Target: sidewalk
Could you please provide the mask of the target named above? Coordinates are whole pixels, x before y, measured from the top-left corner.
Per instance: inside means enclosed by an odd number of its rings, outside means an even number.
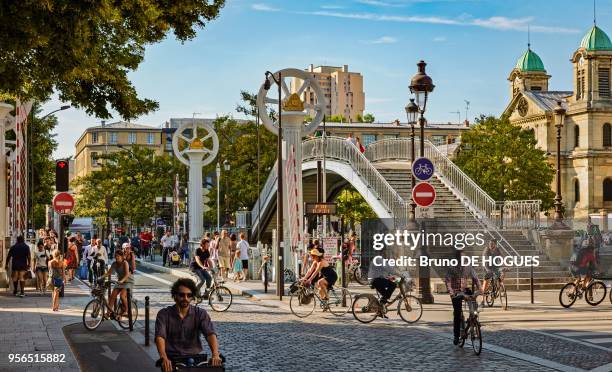
[[[534,303],[531,305],[531,296],[530,291],[508,291],[509,308],[515,309],[538,310],[558,309],[560,307],[558,298],[559,294],[559,290],[534,290]],[[268,293],[264,293],[263,283],[259,280],[252,280],[236,283],[230,280],[226,280],[224,285],[231,289],[234,294],[250,297],[255,300],[278,301],[275,283],[269,283]],[[168,273],[180,277],[194,278],[192,274],[187,267],[174,268],[161,266],[161,258],[159,261],[137,260],[139,265],[158,271]],[[434,299],[434,306],[438,305],[443,306],[451,306],[450,297],[446,294],[433,293]],[[372,293],[375,291],[369,287],[351,283],[349,290],[353,293]],[[285,283],[285,296],[283,296],[283,301],[288,303],[289,297],[288,289],[289,285]],[[498,306],[498,299],[495,306]]]
[[[2,343],[0,343],[0,371],[80,371],[77,362],[64,336],[62,328],[67,325],[77,323],[81,321],[83,306],[89,298],[89,292],[83,284],[76,280],[66,285],[64,297],[60,299],[60,312],[51,311],[51,294],[50,290],[44,296],[27,287],[24,298],[14,297],[11,291],[0,291],[0,333],[2,337]],[[42,354],[60,354],[64,356],[64,363],[10,363],[9,354],[17,354],[31,354],[33,358],[42,358]]]

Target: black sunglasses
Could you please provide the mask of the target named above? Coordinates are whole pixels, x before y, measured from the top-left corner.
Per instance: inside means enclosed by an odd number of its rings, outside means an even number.
[[[180,298],[193,298],[193,294],[191,293],[177,293],[174,295]]]

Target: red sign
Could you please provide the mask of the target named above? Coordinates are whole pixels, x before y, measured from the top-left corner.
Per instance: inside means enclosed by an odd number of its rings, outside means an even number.
[[[412,198],[417,205],[421,207],[427,207],[433,204],[436,198],[436,192],[434,188],[430,183],[426,182],[421,182],[416,185],[413,189],[412,194]]]
[[[61,192],[56,195],[55,196],[52,203],[55,211],[60,214],[67,214],[71,213],[74,208],[75,204],[74,198],[70,194],[65,192]]]

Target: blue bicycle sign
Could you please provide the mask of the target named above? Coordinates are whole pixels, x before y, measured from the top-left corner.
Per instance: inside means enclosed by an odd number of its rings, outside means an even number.
[[[430,159],[424,157],[420,157],[415,160],[412,165],[412,171],[415,177],[416,178],[421,181],[427,181],[433,176],[434,172],[434,166]]]

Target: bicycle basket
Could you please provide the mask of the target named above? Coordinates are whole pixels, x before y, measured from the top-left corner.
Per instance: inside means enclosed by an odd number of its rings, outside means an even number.
[[[302,291],[298,296],[299,299],[301,304],[306,305],[310,304],[314,297],[314,295],[315,294],[304,291]]]
[[[291,294],[295,293],[299,290],[299,286],[298,282],[293,282],[295,283],[292,283],[289,289],[289,293]]]

